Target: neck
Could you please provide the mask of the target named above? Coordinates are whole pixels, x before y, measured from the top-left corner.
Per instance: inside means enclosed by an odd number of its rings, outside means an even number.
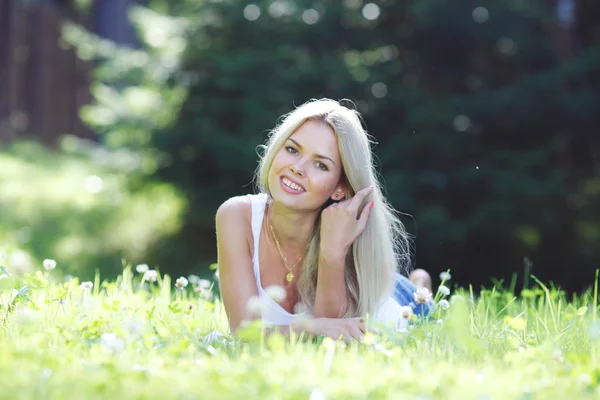
[[[269,207],[269,211],[267,215],[267,223],[271,225],[273,229],[277,239],[282,247],[303,252],[307,247],[313,233],[314,225],[318,215],[318,212],[299,213],[288,209],[275,203],[271,203]]]

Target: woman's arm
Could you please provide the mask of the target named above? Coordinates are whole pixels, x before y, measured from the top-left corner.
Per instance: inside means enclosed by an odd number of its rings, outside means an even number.
[[[228,200],[219,207],[216,217],[216,226],[220,291],[232,334],[236,332],[244,320],[250,320],[256,318],[247,311],[247,304],[250,298],[259,294],[254,275],[251,254],[248,242],[248,235],[251,235],[249,218],[251,206],[250,202],[243,197],[235,197]],[[278,331],[282,334],[289,335],[291,329],[297,334],[306,333],[312,336],[325,335],[335,339],[356,340],[360,339],[365,327],[359,318],[344,319],[328,318],[312,318],[292,325],[272,326],[267,329],[268,332]]]
[[[322,317],[329,318],[342,318],[346,313],[348,308],[347,295],[347,291],[345,279],[345,256],[341,255],[334,255],[321,251],[319,258],[317,286],[315,300],[312,313],[313,317],[318,318]]]
[[[216,214],[216,228],[219,278],[220,292],[228,319],[231,332],[235,333],[242,321],[252,319],[252,315],[247,311],[247,304],[250,298],[259,294],[254,275],[251,254],[248,242],[248,235],[251,234],[249,218],[251,206],[249,199],[244,197],[234,197],[223,203],[219,208]]]
[[[345,277],[345,264],[347,252],[351,251],[352,245],[365,228],[373,202],[364,207],[360,205],[373,189],[373,185],[358,191],[353,197],[341,202],[333,204],[324,209],[321,214],[321,245],[319,253],[318,276],[315,303],[313,307],[313,316],[318,317],[340,318],[345,315],[348,309],[347,291]]]
[[[312,319],[312,318],[289,325],[268,326],[266,330],[266,335],[278,332],[285,336],[289,336],[292,330],[295,334],[305,333],[312,337],[323,335],[331,338],[335,340],[358,341],[362,339],[366,330],[365,324],[361,318],[320,318]]]

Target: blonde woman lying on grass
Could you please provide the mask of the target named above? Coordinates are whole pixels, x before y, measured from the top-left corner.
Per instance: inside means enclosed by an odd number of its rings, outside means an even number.
[[[235,197],[224,202],[216,213],[216,225],[220,289],[231,331],[235,332],[243,322],[259,317],[267,324],[283,333],[302,332],[316,336],[324,335],[335,339],[360,340],[365,330],[364,319],[367,315],[379,322],[403,330],[407,322],[403,315],[412,310],[416,315],[426,315],[433,305],[429,292],[417,291],[417,285],[432,288],[429,274],[422,270],[414,270],[410,280],[397,272],[407,270],[410,257],[409,236],[382,193],[375,171],[368,135],[362,126],[359,113],[328,99],[309,101],[288,114],[272,132],[262,155],[256,176],[258,194]],[[272,286],[283,288],[277,302],[264,289]],[[259,313],[254,312],[249,305],[259,300]]]

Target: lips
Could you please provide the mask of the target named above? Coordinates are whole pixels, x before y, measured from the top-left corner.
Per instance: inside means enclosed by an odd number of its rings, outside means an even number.
[[[307,190],[302,186],[302,185],[286,176],[282,176],[280,179],[280,182],[285,191],[296,194],[303,193]],[[288,181],[288,183],[291,182],[294,186],[296,185],[302,189],[300,190],[289,186],[284,183],[284,180]]]

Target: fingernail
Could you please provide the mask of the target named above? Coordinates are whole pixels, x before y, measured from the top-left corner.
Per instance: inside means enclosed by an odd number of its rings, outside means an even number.
[[[374,189],[374,185],[372,185],[368,187],[372,189],[373,187]]]
[[[374,205],[374,202],[370,202],[369,208],[370,207],[371,209]]]

